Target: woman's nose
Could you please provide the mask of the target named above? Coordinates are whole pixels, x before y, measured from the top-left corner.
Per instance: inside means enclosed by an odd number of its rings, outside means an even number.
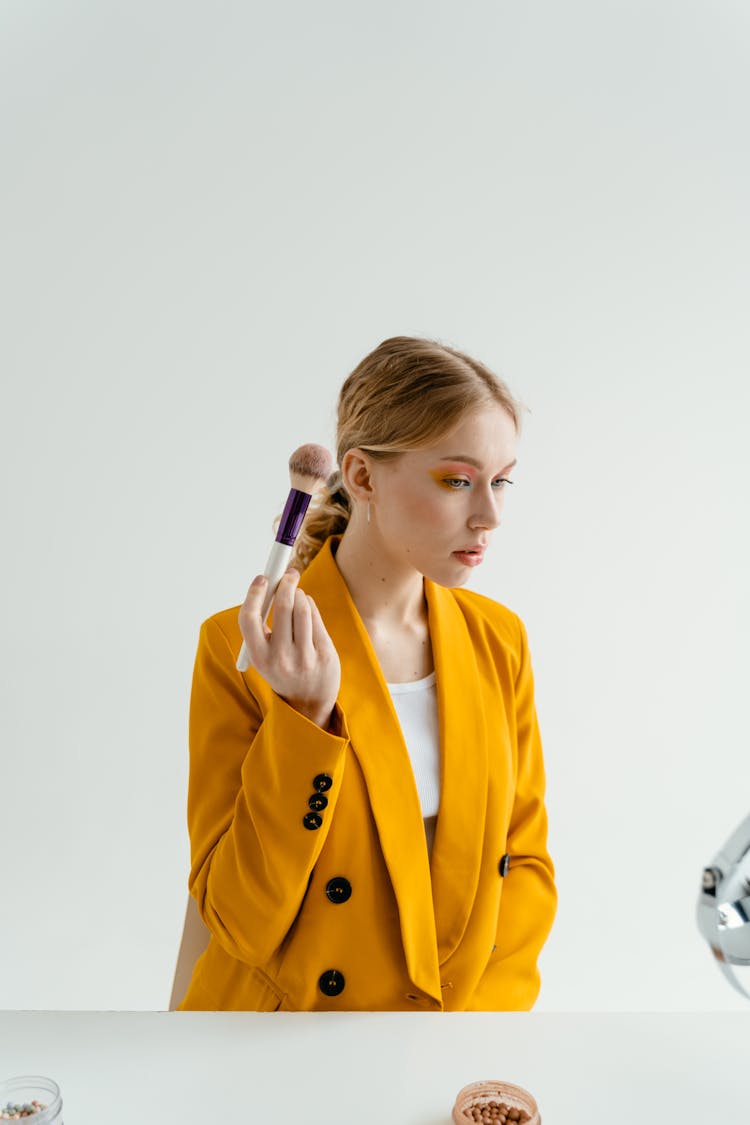
[[[491,530],[499,526],[501,521],[501,512],[503,499],[501,495],[490,495],[475,511],[468,521],[469,525],[472,529],[483,529]]]

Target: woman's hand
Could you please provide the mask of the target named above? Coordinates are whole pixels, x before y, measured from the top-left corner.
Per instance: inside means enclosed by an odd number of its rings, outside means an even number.
[[[259,575],[253,580],[239,615],[239,622],[244,640],[254,666],[275,692],[293,708],[325,730],[329,725],[339,689],[341,674],[339,657],[312,598],[298,588],[299,572],[290,568],[279,582],[273,605],[273,632],[265,626],[260,615],[267,588],[267,579]]]

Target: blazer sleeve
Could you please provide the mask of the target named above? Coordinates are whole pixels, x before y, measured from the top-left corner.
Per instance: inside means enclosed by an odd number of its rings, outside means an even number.
[[[541,988],[537,960],[552,927],[557,903],[553,864],[547,849],[548,820],[544,800],[546,782],[541,741],[535,705],[533,676],[525,628],[518,618],[520,630],[520,661],[514,689],[517,753],[515,793],[506,844],[509,866],[503,882],[495,947],[469,1007],[479,1010],[529,1010],[533,1005]]]
[[[192,686],[190,708],[190,763],[188,797],[188,823],[191,847],[190,889],[205,924],[228,954],[252,964],[263,965],[280,945],[298,913],[333,816],[342,778],[348,737],[345,720],[337,706],[340,737],[326,732],[290,707],[251,671],[245,678],[235,668],[235,647],[214,617],[201,626]],[[318,812],[320,827],[308,829],[304,822],[319,774],[331,778],[326,807]]]

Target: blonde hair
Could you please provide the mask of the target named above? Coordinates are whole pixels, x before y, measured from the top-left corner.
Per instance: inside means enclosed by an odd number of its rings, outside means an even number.
[[[518,432],[520,428],[520,407],[503,381],[483,364],[458,350],[428,339],[395,336],[384,341],[360,362],[346,379],[339,394],[337,409],[337,460],[340,465],[347,450],[359,447],[378,460],[390,460],[401,454],[433,444],[458,425],[466,414],[490,403],[501,405],[511,417]],[[340,470],[336,470],[314,499],[296,542],[292,565],[303,571],[330,535],[343,533],[351,516],[351,502],[344,486]]]

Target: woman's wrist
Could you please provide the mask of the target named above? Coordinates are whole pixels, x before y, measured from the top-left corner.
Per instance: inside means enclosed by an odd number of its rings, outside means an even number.
[[[339,735],[341,727],[340,719],[335,702],[331,705],[324,705],[305,703],[288,698],[284,700],[296,711],[328,733]]]

